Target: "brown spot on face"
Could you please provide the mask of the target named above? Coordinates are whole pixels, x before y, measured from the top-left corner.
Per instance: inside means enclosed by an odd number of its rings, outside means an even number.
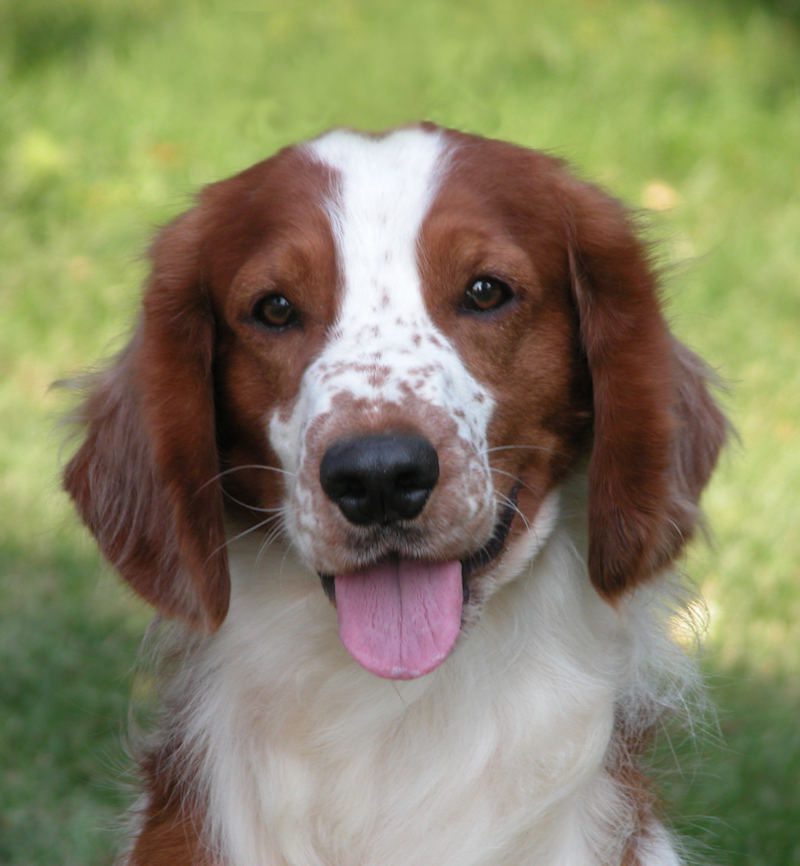
[[[408,382],[402,381],[397,385],[404,398],[408,402],[412,401],[418,398],[414,391]]]
[[[387,383],[391,373],[391,369],[386,366],[382,366],[378,367],[374,367],[368,375],[368,381],[370,385],[378,389]]]
[[[409,375],[418,376],[424,378],[428,378],[434,375],[437,371],[437,367],[433,364],[422,364],[424,365],[417,366],[409,370]]]

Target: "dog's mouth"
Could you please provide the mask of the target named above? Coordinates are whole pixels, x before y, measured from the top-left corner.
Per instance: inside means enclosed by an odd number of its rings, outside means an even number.
[[[488,542],[480,549],[462,560],[465,600],[468,600],[469,582],[470,578],[483,572],[492,562],[498,558],[504,549],[515,516],[519,511],[517,503],[518,496],[522,485],[518,482],[514,484],[506,498],[506,503],[496,524]]]
[[[520,485],[513,488],[489,541],[482,548],[462,558],[443,562],[431,562],[391,555],[355,572],[333,575],[320,575],[324,591],[336,605],[340,634],[343,644],[356,661],[372,673],[388,679],[413,679],[431,672],[447,658],[454,647],[461,629],[464,606],[469,599],[470,581],[485,570],[503,552],[517,509],[516,502]]]

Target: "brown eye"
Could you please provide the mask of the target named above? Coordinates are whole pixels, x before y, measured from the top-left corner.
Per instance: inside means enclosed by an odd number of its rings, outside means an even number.
[[[477,312],[489,312],[505,304],[513,297],[513,293],[507,284],[498,279],[489,276],[476,279],[469,285],[465,292],[463,305],[465,309]]]
[[[253,317],[260,323],[272,329],[282,329],[287,328],[297,323],[299,319],[296,309],[286,297],[280,294],[270,294],[258,301],[253,310]]]

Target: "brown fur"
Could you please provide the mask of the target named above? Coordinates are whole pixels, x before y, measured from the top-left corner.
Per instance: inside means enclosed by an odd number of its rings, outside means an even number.
[[[247,467],[220,478],[220,472],[231,468],[276,465],[259,427],[266,408],[293,398],[303,368],[321,341],[332,312],[335,273],[331,233],[319,207],[319,196],[326,183],[326,172],[289,150],[230,179],[204,189],[195,208],[161,231],[151,250],[152,272],[145,289],[141,321],[130,343],[110,368],[92,379],[79,418],[86,429],[86,439],[65,470],[64,485],[107,558],[138,593],[165,613],[214,630],[224,620],[230,596],[223,518],[223,489],[229,490],[234,499],[260,509],[276,504],[281,488],[278,474]],[[302,284],[307,299],[317,299],[318,320],[277,348],[253,334],[253,327],[243,323],[257,298],[272,289]]]
[[[589,471],[590,576],[600,592],[611,597],[665,567],[678,554],[695,529],[698,497],[713,469],[726,432],[725,419],[708,394],[708,373],[696,357],[671,336],[660,308],[655,276],[644,245],[636,237],[631,219],[617,202],[590,186],[568,182],[569,254],[572,283],[580,316],[581,339],[592,378],[594,415],[594,440]]]
[[[191,798],[187,794],[187,785],[176,780],[176,768],[167,749],[148,754],[142,766],[148,797],[146,809],[139,817],[141,823],[127,866],[214,866],[214,862],[204,849],[202,841],[202,816],[193,807]]]
[[[662,568],[678,555],[697,525],[699,495],[711,474],[726,433],[726,421],[709,394],[709,373],[701,361],[671,335],[661,310],[656,273],[625,207],[594,186],[576,181],[558,160],[501,142],[489,141],[451,132],[458,153],[423,227],[422,263],[428,302],[436,323],[451,337],[478,380],[489,383],[499,402],[490,433],[490,448],[514,443],[515,449],[495,454],[493,466],[525,483],[519,504],[533,517],[543,497],[589,446],[589,573],[596,588],[610,600]],[[485,272],[501,277],[516,291],[516,301],[490,321],[454,312],[455,300],[470,279]]]

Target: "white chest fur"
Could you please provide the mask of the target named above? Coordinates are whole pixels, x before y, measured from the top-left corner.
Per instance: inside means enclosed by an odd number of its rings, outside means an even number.
[[[334,612],[315,578],[275,548],[259,557],[257,546],[239,541],[232,553],[234,591],[229,616],[220,631],[197,648],[174,687],[188,741],[206,786],[212,837],[230,866],[503,866],[585,866],[618,863],[635,814],[608,769],[613,748],[615,711],[646,715],[665,698],[651,678],[656,665],[680,674],[682,656],[667,638],[654,590],[641,591],[617,611],[601,601],[589,584],[570,528],[559,526],[524,573],[497,593],[448,661],[426,679],[405,683],[383,681],[360,669],[340,645]],[[645,866],[667,866],[678,862],[665,835],[656,827]]]

